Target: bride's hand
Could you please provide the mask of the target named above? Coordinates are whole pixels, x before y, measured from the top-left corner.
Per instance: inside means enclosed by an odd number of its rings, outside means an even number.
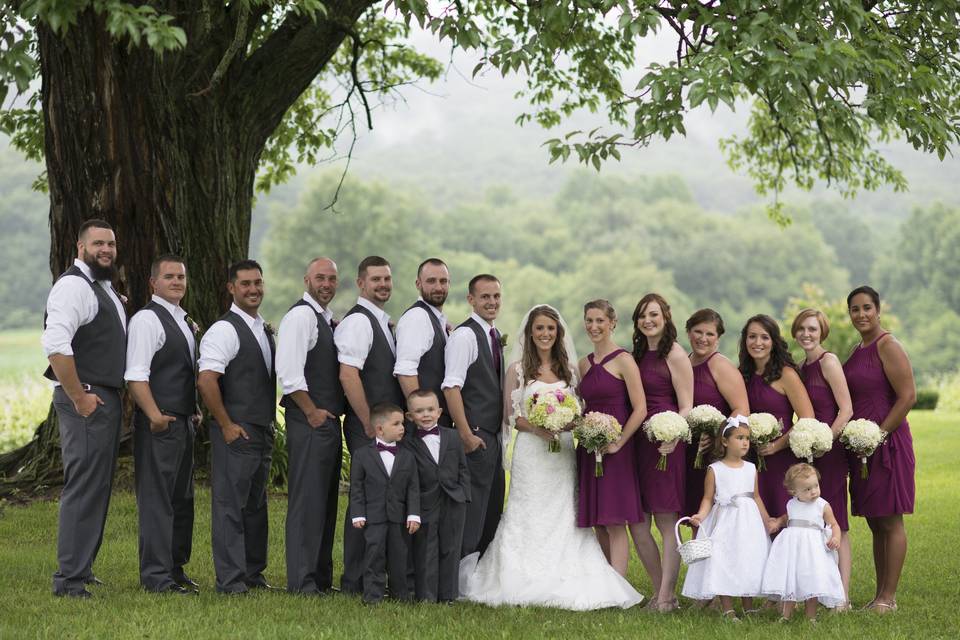
[[[671,440],[673,441],[663,443],[659,446],[658,451],[661,455],[668,455],[672,453],[676,448],[679,440]]]
[[[536,429],[536,435],[548,442],[558,439],[557,435],[550,431],[544,428],[538,427],[534,429]]]
[[[576,426],[576,421],[572,421],[566,425],[562,430],[564,432],[569,432],[574,430]]]

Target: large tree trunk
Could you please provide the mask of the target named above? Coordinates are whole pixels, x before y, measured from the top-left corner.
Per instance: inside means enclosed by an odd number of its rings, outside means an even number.
[[[176,14],[189,39],[184,50],[158,56],[149,49],[111,40],[102,18],[89,8],[65,35],[57,35],[41,24],[38,29],[45,136],[45,154],[50,197],[50,267],[53,280],[73,263],[78,229],[87,218],[105,218],[115,229],[118,246],[118,291],[127,295],[130,316],[149,300],[149,266],[156,255],[168,252],[180,254],[186,260],[189,285],[183,306],[204,330],[229,306],[225,285],[228,264],[247,257],[254,183],[261,152],[286,111],[333,56],[346,34],[342,25],[352,25],[372,1],[329,2],[326,20],[290,15],[251,55],[226,53],[240,35],[247,43],[268,6],[242,18],[238,2],[226,7],[222,0],[194,0],[190,3],[159,2],[160,10]],[[32,441],[22,449],[0,456],[0,493],[61,482],[58,424],[53,408]],[[226,71],[211,85],[217,67]]]

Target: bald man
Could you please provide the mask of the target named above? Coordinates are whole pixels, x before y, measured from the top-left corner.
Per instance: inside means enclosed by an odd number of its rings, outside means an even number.
[[[322,595],[333,591],[332,551],[338,512],[338,495],[342,447],[340,418],[345,408],[345,400],[339,378],[339,364],[333,334],[334,321],[328,306],[336,294],[338,282],[337,265],[328,258],[319,257],[309,262],[304,277],[305,293],[289,310],[280,324],[277,357],[277,370],[283,393],[281,404],[285,409],[289,470],[289,491],[286,538],[287,587],[289,592],[310,595]]]

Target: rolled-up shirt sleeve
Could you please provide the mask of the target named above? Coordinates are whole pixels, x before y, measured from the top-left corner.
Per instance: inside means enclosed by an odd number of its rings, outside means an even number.
[[[445,350],[445,376],[440,389],[460,387],[464,384],[468,368],[475,362],[478,356],[478,351],[476,338],[472,330],[467,327],[459,327],[453,333],[447,342]]]
[[[199,371],[209,370],[221,374],[225,373],[226,368],[239,352],[239,339],[233,326],[227,322],[222,320],[214,323],[202,338],[200,345]]]
[[[339,362],[362,370],[372,345],[373,337],[373,330],[367,317],[360,313],[354,313],[344,318],[337,326],[334,335],[334,339],[338,352],[338,358]]]
[[[45,327],[41,337],[41,343],[46,357],[59,353],[66,356],[73,356],[72,341],[79,327],[92,321],[100,308],[96,296],[85,279],[75,276],[63,276],[55,283],[50,292],[46,305],[46,314]]]
[[[309,391],[304,372],[308,352],[316,346],[318,335],[316,313],[308,306],[297,306],[290,310],[280,322],[276,358],[276,370],[281,383],[282,393],[288,395],[296,391]]]
[[[155,313],[148,310],[140,310],[131,320],[128,328],[128,332],[125,380],[144,382],[149,381],[151,363],[155,354],[164,345],[166,336],[162,326]]]
[[[433,344],[434,336],[434,329],[426,310],[416,306],[402,315],[398,321],[396,328],[396,361],[393,375],[401,375],[414,376],[418,375],[420,360]]]

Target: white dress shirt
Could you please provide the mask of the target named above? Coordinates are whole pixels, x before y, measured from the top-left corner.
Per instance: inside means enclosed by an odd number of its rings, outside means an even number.
[[[386,469],[388,477],[392,475],[392,470],[395,459],[395,455],[387,451],[378,451],[380,457]],[[395,446],[399,447],[399,442],[388,443],[376,436],[375,441],[380,444],[387,446]],[[408,514],[407,518],[407,522],[416,522],[420,524],[421,520],[418,515]],[[366,518],[362,516],[352,518],[352,523],[365,522]]]
[[[156,313],[148,309],[142,309],[133,316],[128,327],[126,369],[124,377],[127,381],[149,381],[151,363],[154,356],[165,344],[166,333],[162,324]],[[170,312],[186,340],[189,347],[191,360],[195,358],[196,343],[193,333],[185,320],[187,313],[179,305],[175,305],[154,294],[151,300],[160,305]]]
[[[420,438],[427,447],[433,459],[437,463],[439,463],[440,441],[440,436],[432,434],[424,436],[421,436],[415,433],[413,437]]]
[[[360,312],[346,316],[336,327],[334,337],[338,352],[338,358],[339,362],[362,370],[365,362],[373,343],[373,330],[366,316]],[[379,323],[392,352],[397,353],[392,333],[389,328],[390,315],[368,300],[362,297],[358,299],[358,304],[372,313]]]
[[[476,336],[473,330],[469,327],[461,326],[454,330],[447,342],[445,352],[445,376],[440,389],[463,387],[468,369],[477,359],[479,354]],[[495,327],[475,313],[471,313],[471,318],[478,322],[485,335],[489,336],[489,331]],[[488,338],[485,347],[493,355],[492,349]]]
[[[393,375],[417,376],[420,358],[432,347],[434,339],[434,328],[426,310],[415,305],[399,318],[396,327],[396,361]],[[426,303],[431,312],[436,316],[442,329],[446,331],[447,319],[441,311],[432,305]],[[418,301],[423,301],[423,297],[418,297]]]
[[[46,357],[59,353],[66,356],[74,355],[71,343],[78,329],[94,320],[99,310],[99,304],[96,294],[84,280],[78,277],[61,277],[54,285],[49,294],[46,305],[46,325],[41,337],[41,343]],[[122,326],[126,332],[126,317],[123,305],[109,280],[94,280],[89,266],[81,260],[75,258],[74,263],[86,277],[104,289],[113,301]]]
[[[321,314],[329,325],[333,313],[323,308],[309,293],[304,293],[302,298],[309,306],[298,305],[289,310],[280,323],[277,343],[276,364],[277,374],[280,380],[283,395],[288,395],[296,391],[309,391],[304,373],[304,369],[308,352],[315,347],[319,336],[316,317],[317,313]]]
[[[208,370],[224,374],[227,366],[238,355],[240,344],[239,337],[233,325],[224,320],[217,320],[204,335],[200,344],[200,354],[199,367],[200,371]],[[270,350],[265,331],[263,318],[258,314],[256,318],[250,316],[239,308],[236,304],[232,302],[230,311],[241,317],[250,328],[259,344],[268,373],[272,373]]]

